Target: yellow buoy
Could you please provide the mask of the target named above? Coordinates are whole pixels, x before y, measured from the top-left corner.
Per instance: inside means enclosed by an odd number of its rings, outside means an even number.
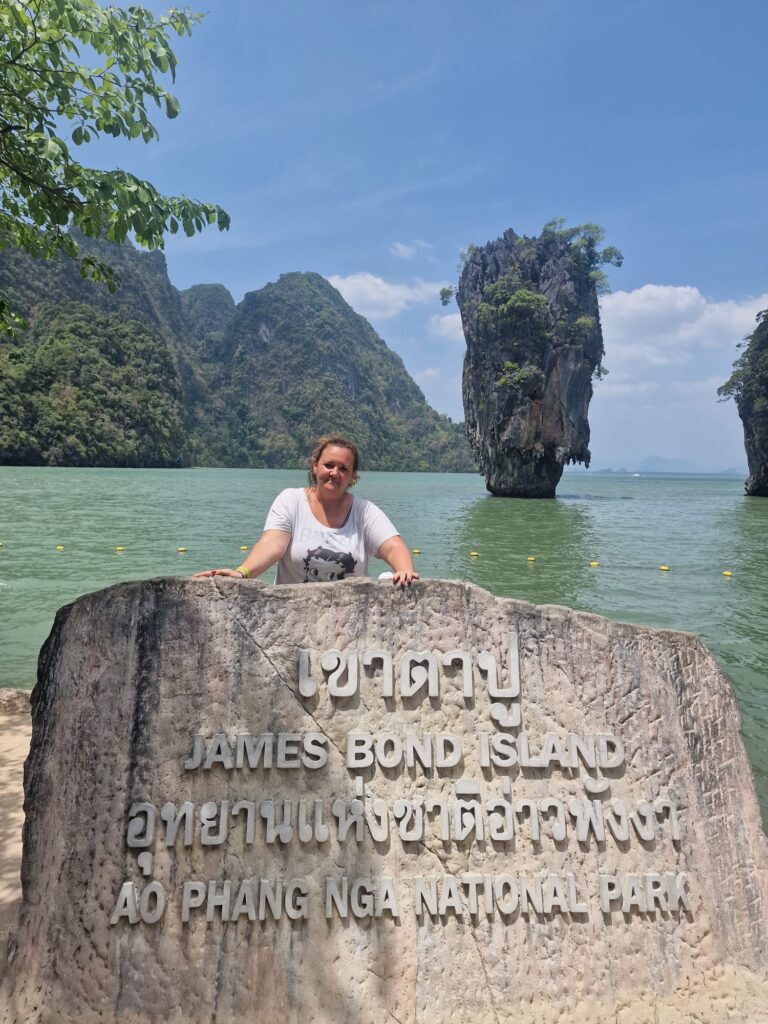
[[[665,565],[662,565],[659,567],[660,571],[669,571],[669,567]]]
[[[125,550],[124,546],[117,546],[116,545],[115,550],[117,553],[121,553]]]
[[[56,550],[59,551],[63,551],[65,550],[64,545],[56,545]]]
[[[246,551],[248,550],[247,546],[243,545],[240,546],[240,551]]]
[[[470,557],[478,557],[478,552],[476,551],[470,551]]]
[[[411,550],[413,554],[417,555],[421,554],[421,549],[415,548]]]
[[[726,577],[730,577],[732,576],[732,572],[728,570],[724,570],[726,571],[723,571],[722,575]]]
[[[178,547],[177,550],[178,553],[186,553],[187,551],[186,547]]]
[[[591,567],[597,567],[599,566],[599,562],[597,561],[591,561],[590,564]]]
[[[528,562],[533,562],[536,560],[535,556],[528,556],[527,559]]]

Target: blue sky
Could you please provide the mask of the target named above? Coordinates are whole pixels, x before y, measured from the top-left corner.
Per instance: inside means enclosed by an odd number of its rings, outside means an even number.
[[[768,306],[768,135],[765,123],[768,95],[764,51],[768,17],[766,0],[664,0],[535,0],[358,1],[332,0],[267,5],[241,0],[215,0],[192,38],[178,43],[180,118],[160,124],[160,143],[105,143],[91,148],[93,163],[125,166],[167,191],[219,202],[233,216],[231,232],[170,239],[166,249],[171,280],[178,286],[220,281],[238,298],[289,270],[314,270],[327,276],[400,355],[434,408],[462,419],[460,376],[464,349],[456,309],[442,309],[436,296],[442,285],[455,282],[459,250],[495,238],[508,227],[533,235],[552,217],[598,222],[626,257],[623,269],[611,271],[612,294],[602,302],[608,378],[597,386],[590,413],[594,467],[635,465],[653,453],[713,468],[745,465],[740,424],[733,403],[718,404],[715,389],[728,375],[738,341],[753,327],[755,312]]]

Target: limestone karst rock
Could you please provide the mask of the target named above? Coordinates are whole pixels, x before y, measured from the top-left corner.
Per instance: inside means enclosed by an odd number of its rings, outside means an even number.
[[[520,237],[511,229],[487,245],[468,249],[457,292],[467,347],[463,376],[463,396],[467,434],[491,494],[518,497],[553,497],[566,463],[590,461],[588,413],[593,375],[599,371],[603,350],[597,295],[600,262],[621,262],[617,249],[597,250],[601,232],[593,224],[564,231],[555,224],[546,226],[538,238]]]
[[[768,309],[758,315],[758,324],[754,331],[746,340],[741,354],[734,364],[734,371],[728,382],[719,389],[719,394],[724,397],[734,397],[743,426],[749,476],[745,484],[746,494],[753,496],[768,496]]]
[[[768,856],[732,688],[710,654],[691,635],[626,625],[563,608],[499,599],[469,584],[433,580],[402,591],[372,580],[272,588],[254,581],[169,579],[125,584],[83,598],[60,612],[43,652],[33,702],[33,741],[25,774],[24,897],[0,997],[3,1024],[389,1024],[393,1021],[494,1024],[659,1024],[765,1024],[768,1019]]]
[[[474,465],[463,427],[430,407],[400,358],[326,279],[315,273],[288,273],[236,303],[223,285],[198,285],[180,292],[170,283],[163,254],[81,238],[82,249],[116,269],[121,286],[112,296],[103,285],[83,280],[72,260],[37,261],[15,249],[0,250],[0,295],[31,324],[14,345],[0,345],[0,465],[133,466],[188,466],[303,467],[317,436],[341,432],[355,439],[361,452],[363,470],[472,471]],[[98,393],[98,415],[94,415],[94,392]]]

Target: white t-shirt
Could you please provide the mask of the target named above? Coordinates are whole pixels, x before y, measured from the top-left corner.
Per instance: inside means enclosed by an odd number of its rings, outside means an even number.
[[[326,526],[317,520],[311,510],[304,488],[289,488],[280,493],[271,506],[264,525],[264,530],[277,530],[291,534],[291,542],[277,569],[276,584],[335,581],[350,575],[367,576],[368,555],[376,555],[383,542],[399,534],[388,518],[373,502],[353,496],[352,506],[344,524],[339,529]]]

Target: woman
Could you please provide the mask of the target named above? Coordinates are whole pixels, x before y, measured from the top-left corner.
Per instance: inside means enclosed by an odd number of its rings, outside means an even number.
[[[238,569],[221,568],[200,572],[196,576],[224,576],[243,578],[258,576],[277,563],[276,584],[334,581],[353,575],[367,576],[368,556],[373,555],[386,561],[393,571],[392,582],[403,587],[418,577],[414,570],[410,552],[387,516],[370,501],[355,497],[348,491],[358,480],[358,453],[355,445],[341,436],[320,438],[310,458],[309,488],[289,488],[278,495],[268,513],[263,534]]]

